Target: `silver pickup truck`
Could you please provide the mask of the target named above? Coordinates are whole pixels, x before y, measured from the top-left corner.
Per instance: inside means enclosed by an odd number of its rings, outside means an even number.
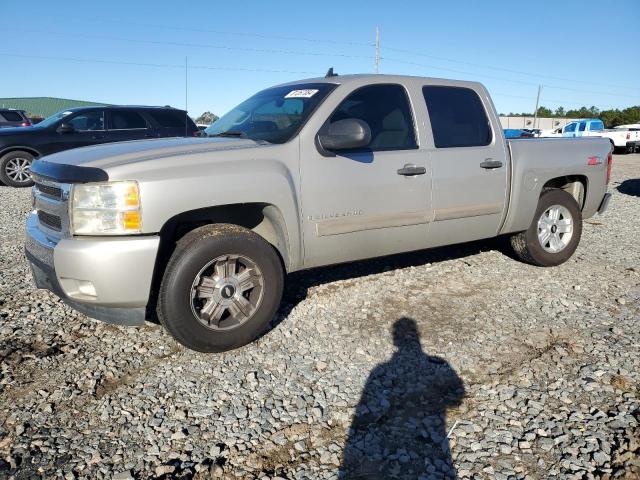
[[[479,83],[402,76],[358,75],[334,76],[288,83],[263,90],[237,106],[205,131],[209,138],[183,138],[134,141],[75,149],[36,160],[32,166],[34,211],[27,220],[26,252],[38,287],[51,290],[75,309],[99,320],[135,326],[156,316],[172,336],[187,347],[204,352],[224,351],[246,344],[260,334],[278,310],[286,272],[509,234],[514,249],[524,261],[544,267],[562,264],[573,254],[581,238],[582,220],[606,209],[612,158],[608,139],[546,139],[506,141],[488,91]]]

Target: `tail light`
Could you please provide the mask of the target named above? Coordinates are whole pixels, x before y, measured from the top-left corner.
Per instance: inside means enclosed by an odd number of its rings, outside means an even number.
[[[607,169],[606,180],[606,184],[609,184],[611,177],[612,169],[613,157],[611,152],[610,152],[607,158]]]
[[[197,137],[203,136],[202,135],[202,134],[200,130],[197,130],[192,133],[192,136]]]
[[[627,132],[626,136],[626,140],[630,140],[630,132]]]
[[[25,121],[21,123],[22,128],[23,127],[26,127],[31,126],[31,123],[27,121]]]

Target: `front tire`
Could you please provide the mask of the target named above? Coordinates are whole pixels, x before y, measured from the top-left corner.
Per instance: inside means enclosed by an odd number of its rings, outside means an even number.
[[[573,196],[563,190],[555,189],[543,192],[539,200],[534,218],[530,226],[526,231],[515,234],[511,237],[512,248],[521,260],[534,265],[546,267],[559,265],[565,262],[573,255],[580,241],[582,230],[582,216],[578,205]]]
[[[30,174],[30,168],[34,157],[30,153],[23,151],[14,151],[6,154],[0,158],[0,181],[6,185],[17,188],[24,187],[31,187],[34,183]]]
[[[281,262],[274,248],[256,233],[241,227],[229,224],[214,224],[195,229],[181,239],[169,261],[159,291],[157,311],[160,322],[177,341],[188,348],[202,352],[220,352],[237,348],[251,342],[263,331],[276,312],[282,297],[284,274]]]

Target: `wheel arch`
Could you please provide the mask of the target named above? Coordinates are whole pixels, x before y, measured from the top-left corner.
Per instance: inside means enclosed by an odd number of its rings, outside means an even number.
[[[588,176],[581,174],[573,174],[556,176],[546,179],[542,179],[539,183],[536,174],[527,175],[515,191],[515,195],[511,198],[506,220],[499,234],[518,232],[526,230],[532,221],[540,198],[542,193],[550,189],[558,189],[563,190],[573,196],[582,212],[587,204],[589,185]]]
[[[218,223],[227,223],[237,225],[252,230],[272,245],[281,260],[284,271],[289,271],[291,267],[290,242],[287,227],[281,211],[277,206],[267,203],[241,203],[203,208],[182,212],[167,220],[159,231],[160,243],[152,280],[150,301],[147,307],[147,314],[155,316],[156,295],[160,286],[167,264],[175,248],[177,242],[188,233],[201,226]]]
[[[543,186],[540,195],[546,190],[551,189],[561,189],[572,195],[578,204],[581,211],[583,210],[587,196],[588,184],[588,178],[584,175],[569,175],[565,176],[557,177],[547,181]]]
[[[36,158],[40,157],[41,155],[37,150],[32,147],[22,146],[12,146],[4,149],[0,151],[0,157],[2,157],[7,154],[10,153],[17,151],[23,151],[28,153],[32,155]]]

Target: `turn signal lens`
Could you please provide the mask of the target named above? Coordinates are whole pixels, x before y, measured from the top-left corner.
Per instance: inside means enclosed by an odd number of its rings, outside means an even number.
[[[123,213],[123,221],[124,229],[128,231],[139,231],[141,228],[141,217],[139,211],[128,211]]]

